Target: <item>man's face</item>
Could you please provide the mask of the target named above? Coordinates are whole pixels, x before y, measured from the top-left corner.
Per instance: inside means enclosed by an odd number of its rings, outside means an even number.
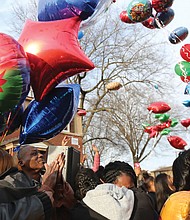
[[[25,150],[25,154],[23,160],[25,168],[35,170],[41,170],[44,166],[45,160],[44,162],[43,156],[38,150],[37,148],[31,146],[27,146]]]

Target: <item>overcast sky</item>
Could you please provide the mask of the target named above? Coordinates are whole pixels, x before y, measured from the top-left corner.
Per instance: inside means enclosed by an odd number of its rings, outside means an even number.
[[[183,26],[189,29],[190,32],[190,23],[189,19],[190,11],[190,0],[174,0],[173,6],[172,7],[175,13],[174,19],[173,20],[170,24],[160,31],[163,34],[161,35],[163,38],[167,38],[169,33],[175,29],[179,27]],[[161,166],[170,166],[179,151],[175,150],[170,147],[167,152],[162,152],[166,154],[163,158],[162,153],[158,158],[157,155],[157,151],[153,152],[149,158],[145,161],[141,165],[144,169],[153,170]],[[12,34],[7,32],[7,26],[6,22],[11,19],[11,4],[16,1],[10,0],[5,0],[3,1],[1,0],[0,15],[0,32],[7,33],[11,35]],[[172,52],[172,56],[176,57],[176,62],[177,62],[183,59],[180,58],[179,51],[180,47],[184,44],[190,43],[190,33],[189,35],[184,41],[177,45],[173,45],[168,40],[168,44],[170,45]],[[118,16],[119,15],[121,11],[126,10],[128,5],[130,1],[128,0],[116,0],[119,4],[119,6],[117,6],[113,4],[112,7],[115,7],[118,12]],[[188,98],[187,96],[183,95],[184,85],[181,86],[182,82],[179,81],[179,88],[177,85],[176,91],[177,89],[179,95],[178,99],[180,99],[182,103],[183,100],[187,100]],[[18,0],[26,3],[29,0]],[[174,73],[173,69],[171,69],[172,74]],[[189,133],[188,131],[187,136]],[[155,30],[150,30],[153,31]]]

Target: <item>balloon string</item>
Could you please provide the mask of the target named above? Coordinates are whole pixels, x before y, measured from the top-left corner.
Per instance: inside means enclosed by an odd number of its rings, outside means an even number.
[[[159,29],[164,30],[165,36],[166,34],[167,31],[167,34],[171,33],[166,27],[162,21],[159,21],[158,17],[157,19],[156,17],[155,21],[157,25],[159,28]],[[175,33],[175,32],[172,32],[172,33],[174,33],[174,34],[179,41],[182,42],[182,41]],[[168,38],[168,35],[167,36]]]
[[[11,114],[11,112],[10,112],[7,119],[6,124],[6,126],[3,132],[2,137],[0,141],[0,145],[4,140],[8,131],[8,124],[10,120]]]
[[[11,116],[12,112],[10,112],[7,119],[6,126],[1,137],[0,144],[3,142],[8,132],[10,127],[12,124],[12,123],[16,117],[22,106],[23,105],[20,105],[17,110],[17,111],[14,116],[12,120],[10,121]]]
[[[181,70],[183,75],[185,78],[186,79],[187,78],[187,74],[188,74],[186,70],[184,69],[184,65],[181,65],[183,64],[179,62],[178,64],[180,68],[180,70]]]

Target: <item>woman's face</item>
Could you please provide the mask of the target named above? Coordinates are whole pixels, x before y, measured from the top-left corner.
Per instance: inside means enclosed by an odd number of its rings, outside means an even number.
[[[175,186],[173,184],[173,179],[169,174],[168,176],[168,185],[171,190],[175,191]]]
[[[149,184],[149,186],[148,191],[151,192],[155,192],[156,190],[155,189],[155,185],[154,181],[150,181]]]
[[[11,155],[9,155],[9,153],[3,150],[1,150],[0,153],[0,174],[4,173],[6,171],[12,167],[13,167],[13,159]]]
[[[127,188],[135,187],[134,186],[134,184],[130,175],[128,175],[125,173],[121,173],[121,175],[117,177],[117,180],[113,183],[120,187],[125,186]]]

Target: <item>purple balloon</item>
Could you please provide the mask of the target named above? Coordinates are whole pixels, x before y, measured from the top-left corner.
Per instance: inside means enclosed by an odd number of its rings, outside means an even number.
[[[60,20],[73,17],[78,16],[83,20],[84,20],[91,16],[94,12],[96,7],[100,0],[61,0],[63,1],[57,0],[39,0],[38,9],[38,20],[41,21],[47,21]]]

